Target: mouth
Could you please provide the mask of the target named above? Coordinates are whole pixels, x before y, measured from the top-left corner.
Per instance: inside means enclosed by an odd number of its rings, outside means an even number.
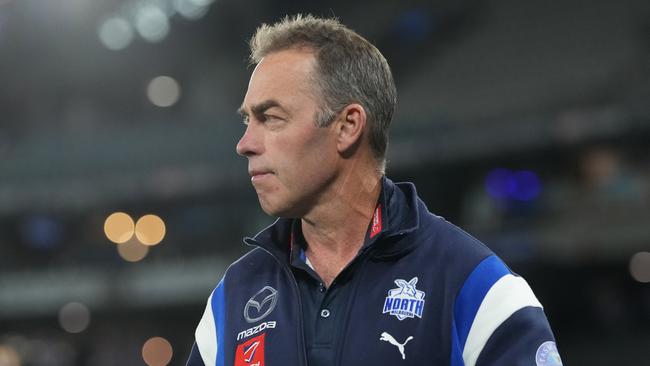
[[[249,174],[251,177],[251,182],[255,183],[269,176],[274,173],[267,171],[250,171]]]

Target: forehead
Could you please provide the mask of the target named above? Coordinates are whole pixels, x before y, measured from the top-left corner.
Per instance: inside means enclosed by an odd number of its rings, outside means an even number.
[[[312,95],[311,83],[311,74],[314,68],[315,60],[313,53],[307,50],[299,49],[291,49],[272,53],[266,56],[258,63],[253,72],[250,79],[247,92],[242,106],[245,110],[250,104],[256,104],[271,99],[288,102],[293,99],[310,96]]]

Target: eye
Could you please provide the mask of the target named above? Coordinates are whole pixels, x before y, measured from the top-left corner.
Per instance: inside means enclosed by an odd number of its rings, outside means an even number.
[[[248,125],[249,123],[249,116],[245,115],[244,117],[243,115],[242,122],[244,125]]]
[[[269,114],[264,114],[262,117],[262,121],[265,122],[270,122],[283,120],[281,118],[275,115]]]

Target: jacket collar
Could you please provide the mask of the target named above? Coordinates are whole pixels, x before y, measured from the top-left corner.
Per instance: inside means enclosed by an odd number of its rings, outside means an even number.
[[[379,258],[386,258],[404,254],[414,248],[415,241],[402,241],[401,239],[418,229],[420,221],[420,212],[423,208],[417,196],[415,186],[411,183],[394,183],[384,175],[382,179],[382,189],[375,212],[367,230],[365,242],[361,250],[363,251],[372,248],[373,256]],[[244,242],[249,245],[261,247],[286,264],[289,260],[289,256],[292,240],[292,225],[295,219],[279,218],[271,225],[261,231],[253,237],[244,237]]]

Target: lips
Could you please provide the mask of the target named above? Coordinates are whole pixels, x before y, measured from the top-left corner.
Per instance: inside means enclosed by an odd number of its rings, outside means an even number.
[[[267,170],[252,170],[248,172],[251,177],[251,181],[254,182],[258,181],[272,174],[272,172]]]

